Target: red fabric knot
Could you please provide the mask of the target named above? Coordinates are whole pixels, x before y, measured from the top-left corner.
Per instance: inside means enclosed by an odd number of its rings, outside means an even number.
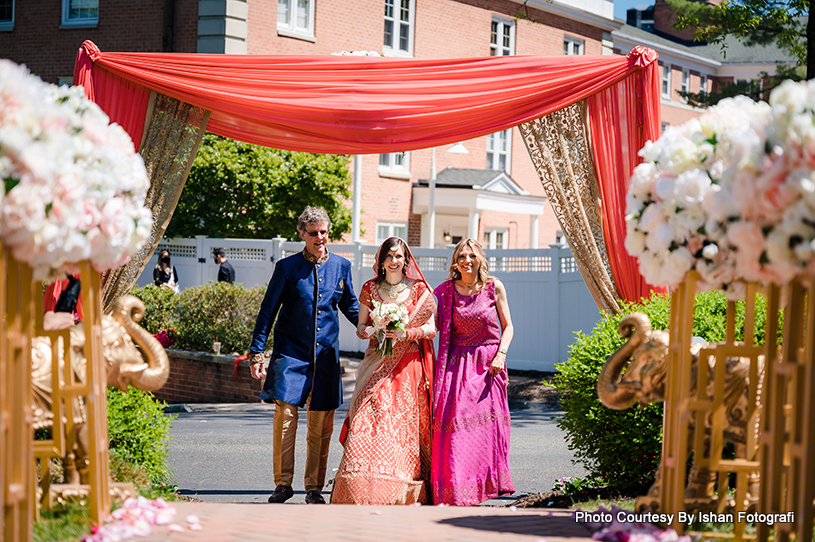
[[[101,53],[99,49],[95,44],[95,43],[89,40],[83,42],[82,46],[85,50],[93,62],[97,61],[100,57]]]
[[[652,49],[640,46],[637,46],[628,53],[627,58],[634,61],[635,66],[643,68],[658,60],[658,53]]]

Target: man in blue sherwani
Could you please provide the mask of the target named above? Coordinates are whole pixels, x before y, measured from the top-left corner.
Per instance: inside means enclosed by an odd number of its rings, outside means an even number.
[[[259,399],[275,403],[273,453],[273,465],[276,488],[267,501],[281,504],[293,496],[294,449],[299,407],[308,406],[307,457],[305,471],[305,502],[311,504],[325,504],[321,491],[325,483],[328,453],[333,427],[334,410],[342,403],[341,368],[339,362],[339,310],[356,328],[358,321],[359,304],[353,290],[350,261],[326,251],[331,222],[324,209],[308,206],[299,217],[298,230],[306,245],[303,251],[277,262],[258,315],[249,354],[252,377],[258,379],[267,376]],[[276,316],[277,320],[273,340],[274,344],[267,374],[263,364],[267,338]]]

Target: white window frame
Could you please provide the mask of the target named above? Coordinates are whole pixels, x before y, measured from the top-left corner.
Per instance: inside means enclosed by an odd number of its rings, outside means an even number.
[[[388,22],[392,23],[392,44],[388,46],[385,42],[383,33],[383,51],[393,56],[413,57],[414,48],[415,18],[415,0],[385,0],[385,11],[384,15],[385,27]],[[401,34],[400,30],[403,25],[408,26],[407,49],[402,49],[399,44]],[[402,22],[399,12],[403,9],[402,5],[405,1],[408,6],[408,18],[407,22]],[[391,9],[391,16],[388,15],[388,9],[389,5]]]
[[[708,90],[707,91],[708,81],[708,76],[705,74],[700,74],[699,91],[700,93],[704,93],[707,94]]]
[[[498,17],[493,17],[491,22],[490,39],[490,56],[506,56],[515,54],[515,23]],[[505,47],[503,44],[504,30],[509,29],[509,45]],[[494,43],[493,38],[497,39]],[[492,31],[495,26],[495,32]],[[500,40],[500,44],[496,41]]]
[[[584,55],[584,49],[585,41],[581,39],[565,35],[564,38],[564,55]]]
[[[390,237],[396,236],[406,240],[407,236],[407,224],[403,222],[377,222],[376,231],[376,245],[380,244]],[[388,236],[380,238],[380,228],[384,227],[388,227]],[[394,231],[398,228],[403,228],[401,233]]]
[[[82,28],[96,27],[98,24],[98,12],[100,1],[96,0],[97,16],[95,17],[90,17],[71,19],[70,14],[72,0],[62,0],[62,18],[61,27]],[[73,0],[82,2],[93,1],[91,0]]]
[[[690,92],[690,73],[688,69],[682,69],[682,73],[681,90],[683,92]],[[687,103],[688,99],[682,96],[682,102]]]
[[[507,174],[511,174],[512,129],[510,128],[500,132],[487,135],[486,145],[487,169],[506,172]],[[498,134],[505,134],[506,144],[506,149],[503,151],[495,149],[495,144]],[[502,169],[495,167],[500,161],[501,154],[505,156],[505,167]]]
[[[662,64],[661,83],[661,96],[664,98],[671,99],[671,74],[672,68],[670,64],[664,63]]]
[[[16,4],[16,0],[11,0],[11,20],[0,20],[0,31],[8,31],[13,30],[14,26],[15,14]]]
[[[378,168],[379,175],[385,177],[408,179],[411,177],[410,168],[410,152],[402,153],[386,153],[380,154],[380,160]],[[402,156],[400,165],[397,154]]]
[[[296,20],[297,14],[298,0],[278,0],[277,25],[277,31],[278,35],[308,40],[309,41],[316,41],[314,30],[315,6],[317,0],[305,0],[308,10],[306,25],[305,27],[298,26]],[[281,21],[280,10],[280,5],[286,4],[286,18]]]

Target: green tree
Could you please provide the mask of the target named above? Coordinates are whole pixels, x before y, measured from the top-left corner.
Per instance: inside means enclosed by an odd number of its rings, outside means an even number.
[[[350,180],[347,155],[324,155],[273,149],[240,142],[207,133],[202,142],[176,209],[165,235],[169,237],[191,237],[195,235],[206,235],[210,237],[270,238],[278,236],[299,240],[296,228],[298,216],[308,204],[325,208],[332,220],[331,239],[337,239],[350,230],[350,212],[344,203],[350,196]]]
[[[726,55],[726,37],[732,36],[750,46],[775,44],[797,60],[797,64],[792,67],[779,64],[775,76],[762,72],[762,84],[760,90],[751,82],[726,84],[717,93],[681,93],[693,105],[713,105],[723,98],[743,94],[749,95],[754,98],[767,99],[770,91],[784,79],[801,80],[815,78],[815,63],[808,63],[809,57],[815,58],[815,20],[812,16],[815,5],[811,0],[724,0],[719,6],[690,0],[666,0],[666,4],[678,15],[674,27],[680,29],[695,28],[695,39],[721,45]]]

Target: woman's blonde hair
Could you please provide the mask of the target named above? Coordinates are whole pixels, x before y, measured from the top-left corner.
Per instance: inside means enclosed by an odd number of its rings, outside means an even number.
[[[457,260],[466,245],[470,247],[474,254],[479,265],[476,281],[483,285],[491,279],[489,272],[489,267],[486,255],[481,244],[477,240],[470,238],[465,238],[458,242],[453,251],[449,271],[448,279],[461,279],[461,274],[457,267]]]

